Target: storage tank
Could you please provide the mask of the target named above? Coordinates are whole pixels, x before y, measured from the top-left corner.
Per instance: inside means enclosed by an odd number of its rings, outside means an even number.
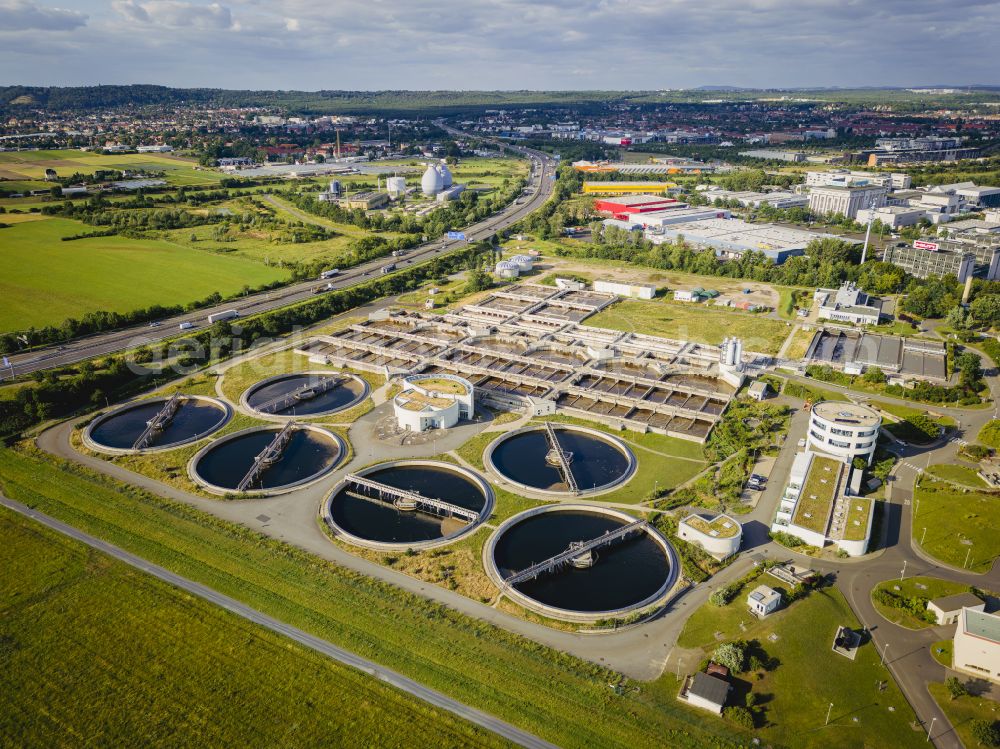
[[[443,189],[447,189],[451,187],[453,183],[453,177],[446,163],[442,162],[439,169],[442,179],[442,185]]]
[[[406,186],[405,177],[393,176],[386,179],[386,190],[391,198],[397,198],[405,193]]]
[[[495,269],[496,276],[507,279],[517,278],[519,274],[519,268],[515,263],[508,261],[501,261],[496,264]]]
[[[528,255],[521,254],[515,255],[508,259],[512,263],[517,267],[520,272],[531,271],[533,268],[534,258]]]
[[[338,196],[342,195],[342,186],[339,180],[332,180],[329,185],[329,189],[328,191],[331,195]]]
[[[429,165],[423,175],[421,181],[421,187],[422,191],[425,196],[432,196],[441,191],[443,183],[441,174],[433,165]]]

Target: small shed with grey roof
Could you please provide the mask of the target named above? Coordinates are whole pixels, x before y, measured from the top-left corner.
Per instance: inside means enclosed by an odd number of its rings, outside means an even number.
[[[927,608],[935,617],[939,625],[951,624],[956,623],[963,608],[968,608],[978,611],[984,611],[986,603],[969,591],[957,594],[937,598],[928,602]]]
[[[731,685],[721,677],[700,672],[696,672],[687,687],[686,691],[682,691],[680,696],[691,704],[718,714],[721,714],[726,702]]]

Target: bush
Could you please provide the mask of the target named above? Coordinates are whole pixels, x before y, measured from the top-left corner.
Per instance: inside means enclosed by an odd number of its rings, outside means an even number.
[[[745,644],[740,642],[732,642],[730,643],[724,643],[717,648],[712,657],[715,662],[728,668],[731,672],[736,673],[743,672],[746,658],[746,651]]]
[[[791,548],[795,548],[801,546],[806,545],[804,541],[797,537],[781,531],[772,531],[768,534],[773,540],[786,547]]]
[[[1000,746],[1000,722],[977,719],[971,722],[970,729],[973,736],[977,741],[980,746],[993,747]]]
[[[732,584],[715,590],[710,596],[709,601],[714,605],[720,607],[725,606],[733,600],[739,591],[739,584]]]
[[[945,684],[951,699],[951,701],[968,694],[968,692],[966,688],[958,678],[953,676],[946,679]]]
[[[753,713],[745,707],[734,706],[723,709],[723,715],[732,722],[737,725],[748,730],[754,730],[754,720]]]

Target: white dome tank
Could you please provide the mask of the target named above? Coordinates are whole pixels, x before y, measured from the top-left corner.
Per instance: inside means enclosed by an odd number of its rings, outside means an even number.
[[[519,274],[519,268],[515,263],[507,261],[501,261],[496,264],[495,271],[498,276],[502,278],[516,278]]]
[[[513,264],[521,271],[531,271],[533,267],[534,258],[528,255],[518,254],[520,255],[515,255],[509,258],[509,262]]]
[[[442,190],[443,182],[440,172],[431,164],[424,173],[421,180],[421,188],[424,195],[429,196],[435,195]]]
[[[446,163],[442,162],[439,169],[442,179],[442,185],[443,189],[449,189],[453,184],[453,177],[451,172]]]

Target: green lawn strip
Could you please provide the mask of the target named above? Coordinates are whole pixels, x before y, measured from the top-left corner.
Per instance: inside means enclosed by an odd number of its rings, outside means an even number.
[[[587,325],[718,345],[725,336],[736,336],[743,339],[746,350],[776,355],[789,332],[788,323],[746,312],[738,312],[689,304],[655,301],[651,302],[627,300],[616,303],[586,320]]]
[[[854,662],[831,651],[838,625],[862,629],[841,593],[832,587],[815,591],[759,621],[747,610],[746,596],[758,583],[782,590],[784,585],[765,574],[749,584],[727,605],[719,608],[706,601],[689,619],[677,643],[684,648],[702,648],[708,657],[722,641],[757,641],[768,658],[776,659],[778,665],[770,670],[739,675],[737,694],[751,688],[758,696],[767,695],[761,702],[767,726],[756,731],[764,745],[805,747],[811,749],[869,746],[914,747],[923,745],[924,736],[908,727],[914,715],[889,673],[880,664],[880,655],[870,643],[862,645]],[[833,702],[829,725],[824,726],[829,704]],[[888,680],[885,691],[877,692],[875,686]]]
[[[917,576],[900,581],[895,579],[881,582],[872,590],[872,600],[874,606],[881,616],[894,623],[912,629],[920,629],[934,626],[934,623],[916,615],[906,609],[884,604],[875,592],[880,590],[902,599],[923,599],[930,600],[969,591],[970,587],[964,584],[923,576]],[[922,611],[924,603],[920,602]]]
[[[914,494],[914,516],[912,524],[913,539],[918,543],[923,539],[923,551],[948,564],[961,569],[964,565],[973,572],[987,572],[1000,552],[1000,501],[997,497],[971,490],[963,490],[925,476],[920,478]]]
[[[946,668],[952,668],[953,652],[954,639],[947,639],[936,642],[931,645],[930,650],[932,658]]]
[[[77,742],[104,746],[155,745],[246,746],[308,745],[449,746],[509,746],[502,739],[326,657],[2,508],[0,512],[0,561],[6,573],[0,580],[4,668],[0,670],[0,691],[6,696],[0,716],[0,735],[17,746],[54,746]]]
[[[981,746],[972,733],[972,725],[974,721],[979,720],[990,722],[1000,721],[1000,704],[988,698],[967,695],[952,700],[947,688],[943,683],[930,683],[928,687],[928,691],[948,718],[963,745],[970,749]]]
[[[976,489],[984,489],[989,487],[978,475],[975,468],[969,466],[958,464],[939,464],[928,466],[927,472],[934,476],[944,479]]]
[[[175,305],[198,301],[217,291],[225,296],[238,292],[246,285],[253,287],[288,278],[287,271],[242,258],[202,252],[157,239],[137,239],[120,236],[97,237],[63,242],[62,237],[92,232],[95,227],[67,219],[51,218],[44,220],[20,223],[3,230],[4,251],[0,258],[0,330],[13,330],[61,323],[69,317],[79,318],[82,313],[103,310],[123,313],[155,305]]]
[[[977,441],[989,447],[1000,448],[1000,420],[996,419],[992,419],[983,426],[978,434]]]
[[[262,610],[556,742],[567,747],[672,745],[683,747],[724,746],[737,743],[740,735],[678,704],[672,695],[639,685],[619,696],[606,686],[619,677],[609,671],[542,646],[376,580],[338,567],[283,543],[192,509],[25,449],[29,452],[0,450],[0,484],[7,495]]]
[[[792,397],[802,398],[804,400],[808,400],[814,403],[825,400],[832,401],[844,402],[848,400],[847,395],[839,391],[822,389],[811,384],[807,385],[795,380],[788,380],[783,390],[783,394]]]

